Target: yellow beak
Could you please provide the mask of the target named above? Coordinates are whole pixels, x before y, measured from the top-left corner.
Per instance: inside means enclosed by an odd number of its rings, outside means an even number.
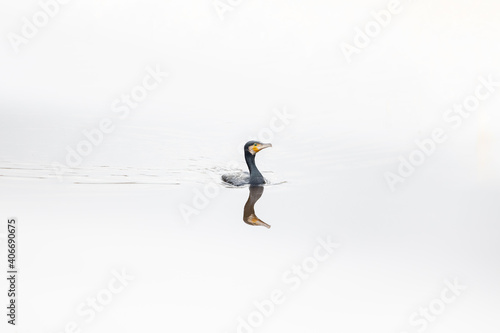
[[[268,143],[264,143],[266,144],[260,144],[254,147],[254,151],[256,152],[260,152],[259,151],[269,147],[272,147],[272,144]]]

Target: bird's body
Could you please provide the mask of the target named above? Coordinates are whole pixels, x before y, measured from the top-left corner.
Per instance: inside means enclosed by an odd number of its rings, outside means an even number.
[[[241,186],[245,185],[250,184],[250,174],[247,172],[237,172],[239,173],[234,173],[226,174],[222,175],[222,180],[225,182],[234,186]]]
[[[257,152],[268,147],[272,147],[272,144],[266,144],[256,141],[250,141],[245,144],[244,148],[245,160],[249,170],[249,172],[226,174],[221,177],[223,181],[230,184],[234,186],[251,185],[262,185],[266,183],[266,181],[257,167],[255,163],[255,156]]]

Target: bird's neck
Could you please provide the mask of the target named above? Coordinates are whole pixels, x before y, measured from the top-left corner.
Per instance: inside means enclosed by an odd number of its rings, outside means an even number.
[[[263,177],[259,170],[258,169],[255,163],[255,155],[253,155],[249,152],[245,152],[245,158],[250,174],[250,181],[263,181]]]

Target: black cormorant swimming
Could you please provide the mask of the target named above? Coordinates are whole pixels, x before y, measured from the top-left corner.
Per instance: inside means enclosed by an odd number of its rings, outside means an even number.
[[[262,185],[266,183],[266,181],[258,169],[255,163],[255,157],[258,152],[264,149],[273,146],[268,143],[262,143],[258,141],[250,141],[245,144],[244,149],[245,160],[249,170],[249,173],[246,172],[242,173],[230,174],[226,174],[222,176],[222,180],[225,182],[235,186],[240,186],[249,184],[252,185]]]

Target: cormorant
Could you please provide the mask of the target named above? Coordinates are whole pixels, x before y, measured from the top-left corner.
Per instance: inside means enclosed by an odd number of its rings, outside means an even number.
[[[249,170],[249,173],[226,174],[222,176],[222,180],[225,182],[235,186],[239,186],[248,184],[253,185],[261,185],[266,183],[266,181],[258,169],[255,163],[255,155],[260,151],[273,145],[269,143],[262,143],[258,141],[250,141],[245,144],[244,148],[245,160]]]

